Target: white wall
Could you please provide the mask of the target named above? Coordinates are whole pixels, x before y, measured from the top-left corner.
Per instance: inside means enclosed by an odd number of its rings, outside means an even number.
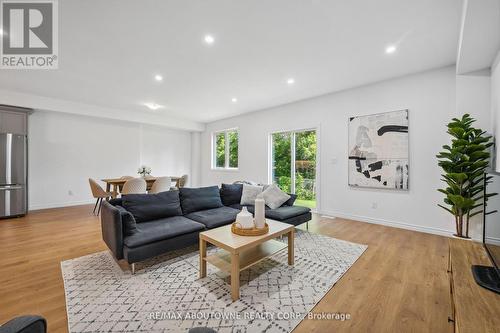
[[[442,202],[442,196],[436,189],[442,186],[440,179],[440,171],[435,157],[442,145],[450,141],[445,125],[457,114],[456,101],[456,78],[454,66],[409,76],[298,102],[267,110],[252,113],[208,124],[206,131],[202,133],[202,182],[206,185],[243,179],[248,179],[263,182],[268,182],[268,134],[275,131],[315,127],[320,130],[319,138],[320,150],[320,212],[325,214],[390,225],[447,235],[454,231],[453,217],[436,205]],[[347,183],[347,163],[348,145],[347,120],[349,116],[363,115],[409,108],[410,164],[410,188],[409,192],[350,188]],[[232,127],[240,127],[239,171],[215,171],[210,169],[210,142],[211,132]],[[468,110],[473,116],[482,119],[489,117],[489,110]],[[377,203],[377,209],[372,208],[373,203]]]
[[[200,132],[191,132],[191,173],[189,178],[188,176],[188,182],[191,187],[198,187],[201,182],[201,137]]]
[[[494,63],[492,64],[491,71],[491,112],[492,116],[493,130],[495,134],[496,140],[496,151],[497,149],[496,158],[496,171],[500,172],[500,133],[500,52],[499,52]]]
[[[97,179],[127,175],[136,176],[136,170],[142,163],[151,166],[154,175],[179,175],[190,172],[190,133],[153,126],[128,122],[53,112],[35,111],[29,118],[29,209],[36,209],[81,204],[91,202],[92,198],[88,182],[88,177]]]
[[[461,115],[467,113],[474,113],[476,120],[474,126],[478,127],[492,134],[493,134],[493,125],[491,121],[491,84],[490,69],[465,75],[457,75],[456,80],[456,94],[457,114]]]
[[[457,75],[456,80],[456,100],[457,114],[462,115],[466,113],[473,114],[476,120],[473,125],[486,131],[490,134],[494,134],[493,129],[493,125],[491,121],[491,85],[490,70],[488,69],[464,75]],[[471,218],[469,225],[469,236],[476,240],[482,241],[483,233],[483,218],[481,213]]]

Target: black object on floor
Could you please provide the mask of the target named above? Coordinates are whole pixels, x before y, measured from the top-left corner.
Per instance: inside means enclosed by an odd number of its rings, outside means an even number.
[[[0,333],[47,333],[47,325],[46,321],[43,317],[34,315],[23,316],[17,317],[9,321],[0,327]]]
[[[500,277],[496,269],[496,268],[490,266],[472,265],[472,271],[475,281],[481,286],[487,289],[500,294]]]

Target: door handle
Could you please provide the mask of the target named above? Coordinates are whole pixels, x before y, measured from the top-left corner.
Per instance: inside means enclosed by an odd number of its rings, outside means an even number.
[[[4,187],[0,187],[0,191],[4,191],[13,190],[22,189],[22,187],[20,186],[8,186]]]

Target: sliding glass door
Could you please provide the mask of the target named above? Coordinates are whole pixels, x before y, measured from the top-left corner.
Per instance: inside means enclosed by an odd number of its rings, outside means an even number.
[[[306,206],[312,208],[316,208],[316,167],[317,145],[316,130],[302,130],[276,133],[272,134],[271,152],[272,182],[278,185],[283,191],[296,194],[297,198],[295,205]]]

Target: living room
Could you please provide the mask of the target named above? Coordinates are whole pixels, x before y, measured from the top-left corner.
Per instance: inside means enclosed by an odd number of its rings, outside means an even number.
[[[1,16],[0,121],[0,332],[404,332],[495,332],[500,326],[500,212],[500,155],[494,143],[500,127],[500,0],[385,1],[164,1],[42,1],[0,0]]]

